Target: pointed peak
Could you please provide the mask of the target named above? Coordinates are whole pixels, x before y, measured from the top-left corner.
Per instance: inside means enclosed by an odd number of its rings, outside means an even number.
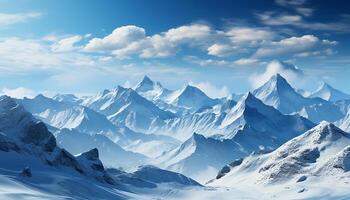
[[[151,77],[149,77],[146,75],[145,75],[142,80],[141,82],[145,83],[149,83],[153,84],[153,81],[149,78]]]
[[[331,139],[333,141],[338,139],[341,137],[349,137],[347,133],[343,131],[332,123],[326,121],[322,121],[316,126],[315,127],[308,131],[310,135],[317,134],[317,141],[320,142],[326,139],[327,138]]]
[[[201,141],[206,139],[206,137],[202,135],[195,132],[194,132],[191,137],[190,140],[193,140],[191,141],[196,142]]]
[[[278,73],[274,75],[270,78],[270,80],[265,83],[261,88],[265,87],[263,86],[270,88],[274,88],[278,90],[276,91],[283,90],[293,90],[295,93],[295,91],[292,87],[288,82],[281,74]]]
[[[287,80],[279,73],[275,73],[277,74],[273,75],[271,79],[277,82],[278,83],[282,83],[286,82],[287,84]]]
[[[13,107],[15,107],[17,104],[15,100],[11,97],[6,95],[2,95],[1,97],[0,95],[0,108],[8,108],[6,109]]]
[[[185,88],[184,88],[182,93],[193,92],[199,92],[203,93],[200,89],[192,85],[188,84],[187,84]]]
[[[39,94],[33,98],[37,99],[44,99],[49,98],[40,93],[41,94]]]
[[[83,156],[90,160],[98,160],[99,158],[99,153],[97,148],[94,148],[86,152],[81,154]]]
[[[322,82],[321,87],[320,85],[320,90],[323,89],[329,89],[333,90],[334,88],[332,86],[325,82]]]
[[[247,93],[239,100],[244,102],[246,103],[249,102],[253,102],[260,101],[250,92]]]
[[[4,101],[13,100],[10,96],[6,95],[2,95],[1,97],[0,95],[0,101]]]
[[[142,80],[142,81],[137,84],[134,88],[137,92],[145,92],[151,90],[153,90],[156,85],[156,83],[152,80],[146,75],[145,75]]]

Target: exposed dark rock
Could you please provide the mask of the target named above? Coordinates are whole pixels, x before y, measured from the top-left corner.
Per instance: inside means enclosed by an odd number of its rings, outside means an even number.
[[[306,180],[307,178],[307,176],[302,175],[304,176],[299,177],[297,181],[295,182],[302,182]]]
[[[31,169],[29,167],[25,167],[20,173],[20,176],[25,177],[32,177]]]

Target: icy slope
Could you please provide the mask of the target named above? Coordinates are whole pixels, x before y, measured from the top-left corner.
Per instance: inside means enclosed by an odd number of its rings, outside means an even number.
[[[293,182],[301,182],[306,181],[310,178],[317,177],[325,180],[331,176],[340,179],[345,176],[349,177],[349,159],[350,135],[344,132],[332,124],[323,121],[321,124],[301,135],[289,141],[271,153],[262,155],[253,155],[244,159],[242,163],[238,165],[230,167],[222,177],[212,182],[211,185],[218,185],[233,186],[241,182],[248,182],[251,184],[269,184]]]
[[[319,97],[325,100],[335,102],[339,100],[348,100],[350,99],[350,95],[344,93],[334,88],[328,84],[327,83],[323,83],[317,90],[312,93],[311,93],[310,97]]]
[[[212,99],[205,94],[205,93],[195,86],[187,85],[183,90],[176,93],[172,94],[173,95],[167,99],[168,103],[194,111],[206,106],[212,106],[220,102],[219,101],[218,99]]]
[[[147,157],[141,154],[131,152],[125,150],[117,144],[113,142],[105,136],[101,134],[97,134],[91,135],[84,133],[78,131],[74,129],[71,130],[67,129],[63,129],[55,133],[57,144],[61,147],[66,149],[73,154],[78,154],[89,150],[97,147],[100,151],[100,157],[103,162],[106,166],[113,167],[132,168],[147,162]],[[127,159],[120,159],[122,158],[129,158]]]

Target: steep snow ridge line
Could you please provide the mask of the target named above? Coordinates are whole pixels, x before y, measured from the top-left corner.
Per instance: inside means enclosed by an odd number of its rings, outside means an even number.
[[[301,176],[312,177],[324,177],[331,175],[339,178],[343,177],[350,168],[345,167],[341,167],[343,171],[338,170],[337,163],[343,163],[342,159],[348,159],[346,150],[350,143],[350,134],[344,132],[332,124],[326,122],[322,122],[317,126],[303,134],[289,141],[274,151],[270,153],[262,155],[253,155],[244,159],[242,163],[222,170],[226,172],[221,174],[219,179],[213,181],[209,184],[218,185],[229,185],[241,181],[246,177],[255,177],[250,180],[244,182],[263,184],[287,183],[291,180],[294,180]]]

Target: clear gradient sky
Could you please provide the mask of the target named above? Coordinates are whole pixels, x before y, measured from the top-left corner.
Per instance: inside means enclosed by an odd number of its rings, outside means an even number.
[[[276,59],[296,65],[299,69],[292,77],[296,87],[313,90],[323,81],[350,94],[350,2],[345,0],[297,0],[293,1],[281,0],[248,0],[244,1],[212,0],[178,0],[174,1],[152,0],[88,0],[56,0],[0,0],[0,92],[19,96],[32,95],[43,92],[48,94],[65,93],[89,94],[118,85],[131,86],[135,84],[145,75],[149,75],[152,79],[161,81],[165,86],[175,90],[189,83],[200,87],[212,96],[224,96],[231,92],[244,92],[255,87],[271,73],[279,72],[294,73],[287,67],[270,65],[266,67],[272,60]]]

